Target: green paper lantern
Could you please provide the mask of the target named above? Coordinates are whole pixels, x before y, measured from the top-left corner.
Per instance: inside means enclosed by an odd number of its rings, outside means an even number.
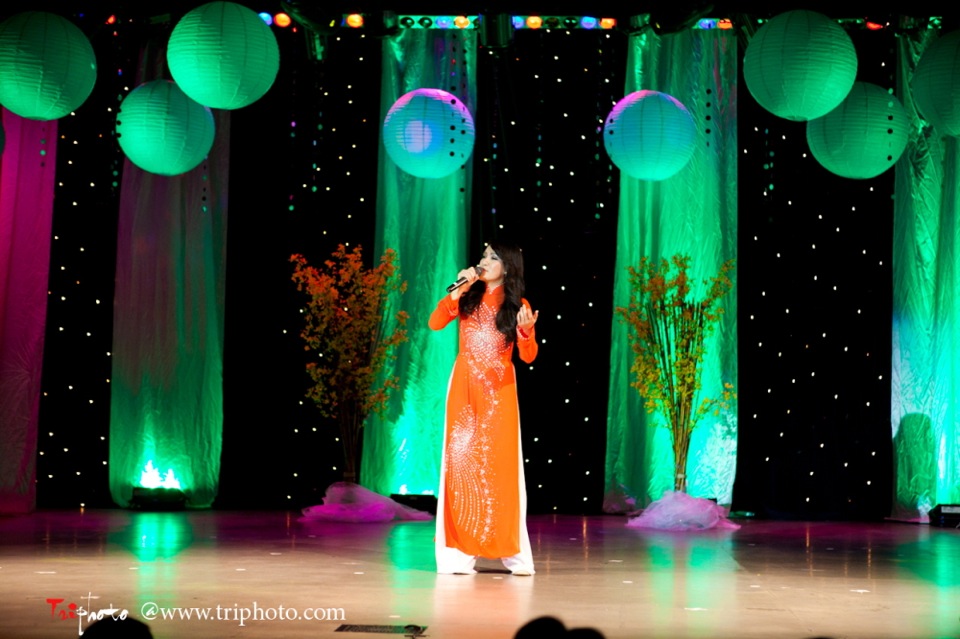
[[[475,140],[474,120],[467,106],[453,94],[439,89],[421,88],[409,92],[400,97],[389,109],[382,128],[384,146],[389,156],[397,166],[407,173],[417,177],[434,179],[448,176],[464,166],[472,153]]]
[[[960,31],[954,31],[940,37],[932,43],[921,56],[911,80],[911,87],[915,104],[922,117],[936,128],[941,134],[949,136],[960,136],[960,71]]]
[[[856,78],[857,68],[857,56],[852,40],[837,22],[817,12],[797,10],[777,15],[759,29],[749,42],[744,55],[743,70],[745,83],[752,96],[764,109],[782,118],[797,121],[813,120],[830,112],[847,96]]]
[[[274,34],[266,24],[253,10],[233,2],[210,2],[190,11],[181,19],[171,33],[167,51],[167,61],[172,77],[186,94],[200,104],[213,108],[236,109],[246,106],[260,99],[273,85],[279,69],[279,49]]]
[[[908,120],[905,110],[899,100],[881,87],[871,83],[856,82],[843,103],[826,115],[807,123],[807,140],[813,155],[824,168],[839,176],[854,179],[868,179],[880,175],[895,164],[905,149],[908,141]]]
[[[676,174],[689,162],[696,148],[697,128],[692,117],[684,105],[672,96],[656,91],[642,90],[631,93],[618,102],[607,117],[604,127],[604,144],[611,161],[624,173],[634,178],[653,181],[664,180]]]
[[[53,13],[29,11],[14,15],[0,24],[0,104],[21,117],[36,120],[55,120],[68,114],[83,104],[92,92],[97,76],[96,58],[90,42],[81,30],[67,19]]]
[[[157,80],[138,86],[121,103],[116,122],[116,130],[120,147],[133,164],[148,172],[168,176],[178,175],[187,172],[200,164],[210,151],[215,137],[215,123],[210,109],[195,102],[182,92],[174,82],[166,80]]]

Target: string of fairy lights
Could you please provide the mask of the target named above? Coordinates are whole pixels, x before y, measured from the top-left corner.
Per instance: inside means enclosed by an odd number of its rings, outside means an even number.
[[[818,512],[839,508],[839,502],[870,505],[879,502],[890,454],[883,450],[889,377],[882,284],[889,276],[889,237],[884,234],[891,190],[890,175],[853,185],[819,174],[793,125],[745,108],[742,123],[740,302],[742,316],[741,475],[736,491],[753,504],[782,499],[783,510]],[[497,231],[524,238],[530,300],[541,311],[541,355],[532,367],[519,371],[531,508],[548,512],[596,512],[602,500],[603,448],[608,357],[610,266],[616,238],[617,172],[600,148],[603,117],[622,92],[625,33],[616,24],[568,23],[563,16],[510,17],[515,40],[499,72],[514,79],[521,106],[514,110],[500,97],[505,130],[489,130],[486,179],[498,198],[485,210]],[[370,243],[379,111],[377,87],[379,44],[369,35],[369,16],[343,17],[342,30],[325,42],[332,66],[317,65],[292,18],[269,14],[282,46],[299,60],[269,97],[282,105],[283,125],[263,126],[270,102],[235,115],[234,135],[247,141],[279,130],[268,157],[235,157],[238,178],[238,203],[231,206],[228,294],[227,358],[233,363],[256,357],[258,375],[226,366],[228,428],[238,429],[245,413],[270,429],[272,441],[240,442],[228,431],[222,492],[255,495],[267,506],[291,507],[318,503],[316,491],[337,478],[337,437],[317,424],[315,409],[304,400],[297,317],[273,317],[292,300],[284,260],[309,235],[319,256],[338,243]],[[108,505],[107,481],[113,269],[122,156],[112,135],[118,97],[129,91],[138,66],[134,46],[144,27],[114,15],[94,44],[112,81],[98,84],[90,103],[59,123],[58,169],[37,477],[41,505]],[[479,28],[477,16],[458,17],[397,15],[398,28]],[[280,264],[266,276],[253,274],[266,251]],[[266,463],[284,480],[265,478],[251,469]],[[258,299],[255,311],[239,300],[246,295]],[[892,37],[863,23],[867,35]],[[570,95],[591,95],[584,106]],[[885,54],[886,77],[895,64]],[[720,20],[699,28],[725,28]],[[248,275],[264,281],[237,283]]]
[[[748,510],[826,516],[884,516],[890,486],[889,385],[893,170],[871,180],[845,181],[823,170],[808,152],[801,126],[769,115],[755,105],[746,104],[740,115],[753,123],[742,128],[741,232],[738,276],[741,310],[741,360],[752,365],[740,367],[740,443],[734,499]],[[857,77],[894,89],[895,45],[889,33],[882,38],[870,28],[851,31],[863,61]]]

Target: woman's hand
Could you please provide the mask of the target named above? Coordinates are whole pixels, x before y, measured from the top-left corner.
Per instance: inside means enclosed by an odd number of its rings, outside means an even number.
[[[456,279],[465,278],[467,279],[466,283],[460,286],[450,293],[451,300],[458,300],[462,293],[469,289],[479,278],[479,274],[477,272],[475,267],[469,267],[469,268],[461,270],[458,274]]]
[[[530,308],[523,304],[517,314],[517,327],[525,337],[531,334],[538,317],[539,311],[532,312]]]

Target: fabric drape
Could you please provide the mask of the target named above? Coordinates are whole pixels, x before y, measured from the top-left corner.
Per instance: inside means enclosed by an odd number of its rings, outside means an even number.
[[[406,293],[391,300],[391,317],[398,308],[408,312],[408,342],[401,347],[393,369],[400,378],[400,387],[393,392],[388,411],[383,417],[371,416],[365,428],[360,483],[382,494],[406,493],[436,493],[438,482],[444,418],[444,397],[449,371],[456,356],[457,340],[455,333],[435,334],[426,325],[438,297],[458,271],[470,263],[466,245],[471,195],[472,157],[465,166],[447,177],[432,179],[414,177],[395,166],[380,144],[376,242],[377,257],[388,247],[398,250],[400,274],[409,283]],[[407,29],[383,41],[381,121],[399,97],[418,88],[437,88],[456,95],[474,114],[476,102],[476,32],[472,30],[445,30]]]
[[[217,493],[223,432],[223,391],[222,384],[227,202],[229,163],[229,112],[215,110],[216,139],[206,161],[186,174],[170,177],[148,173],[125,161],[121,186],[114,309],[114,341],[112,361],[109,457],[109,480],[111,496],[118,505],[127,506],[148,465],[157,470],[154,479],[166,480],[170,471],[186,495],[188,508],[209,508]],[[160,47],[145,54],[144,67],[157,65],[163,54]]]
[[[910,92],[910,79],[922,54],[937,35],[937,31],[924,28],[905,32],[899,39],[898,93],[913,124],[909,144],[897,165],[894,225],[891,411],[895,479],[892,515],[898,519],[926,520],[928,511],[936,504],[960,502],[960,413],[957,406],[960,388],[960,256],[957,250],[960,233],[960,149],[957,138],[944,137],[920,118]]]
[[[689,164],[676,175],[659,182],[637,180],[621,173],[613,308],[627,306],[630,292],[627,266],[638,264],[643,255],[659,260],[680,253],[691,255],[691,279],[697,283],[716,274],[724,261],[737,256],[737,35],[721,30],[690,30],[661,37],[649,30],[633,35],[628,48],[626,95],[638,90],[655,90],[672,95],[688,108],[699,130],[698,146]],[[670,432],[659,415],[647,414],[637,390],[631,387],[633,354],[628,341],[628,329],[615,318],[612,329],[604,509],[611,512],[644,506],[675,486]],[[716,498],[720,504],[731,504],[735,469],[737,421],[735,407],[717,416],[707,415],[693,433],[687,467],[687,491],[694,496]],[[726,312],[714,335],[706,343],[702,396],[719,398],[725,383],[737,384],[737,329],[736,284],[722,302]]]
[[[6,141],[0,164],[0,442],[0,514],[16,514],[32,512],[36,506],[36,465],[39,404],[48,293],[48,285],[56,164],[57,121],[35,121],[25,119],[1,108]]]

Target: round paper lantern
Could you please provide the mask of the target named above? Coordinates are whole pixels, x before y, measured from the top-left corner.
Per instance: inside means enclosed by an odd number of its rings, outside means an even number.
[[[181,174],[198,166],[210,151],[215,137],[215,125],[210,109],[197,103],[184,94],[173,81],[157,80],[138,86],[121,103],[116,122],[116,130],[120,146],[131,162],[148,172],[169,176]]]
[[[933,125],[941,134],[951,136],[960,136],[960,70],[960,31],[953,31],[935,40],[921,56],[911,80],[911,87],[916,106],[922,117]]]
[[[474,121],[467,107],[453,94],[437,89],[422,88],[410,92],[400,97],[389,109],[383,124],[383,140],[387,153],[397,166],[409,174],[424,178],[439,178],[449,175],[463,166],[472,153],[475,137]]]
[[[857,179],[868,179],[881,174],[894,165],[906,147],[908,140],[908,120],[905,110],[897,98],[881,87],[874,84],[856,82],[844,102],[827,115],[807,123],[807,140],[813,155],[824,168],[841,177]]]
[[[233,2],[210,2],[190,11],[180,20],[171,33],[167,51],[167,61],[172,77],[184,92],[198,103],[213,108],[236,109],[249,105],[263,96],[274,83],[279,69],[279,50],[275,37],[270,28],[253,10]]]
[[[851,38],[837,22],[817,12],[797,10],[777,15],[759,29],[751,39],[745,51],[743,66],[744,80],[752,96],[765,109],[777,116],[794,121],[812,120],[828,113],[843,101],[855,81],[857,69],[857,56]]]
[[[95,54],[89,41],[80,29],[67,19],[53,13],[28,11],[14,15],[0,24],[0,104],[21,117],[37,120],[53,120],[65,116],[83,104],[92,92],[97,74]]]
[[[689,161],[696,147],[697,129],[692,117],[682,103],[673,97],[664,93],[648,90],[632,92],[618,102],[607,117],[604,127],[604,142],[605,148],[613,163],[626,174],[637,179],[656,181],[668,178],[680,171]]]

